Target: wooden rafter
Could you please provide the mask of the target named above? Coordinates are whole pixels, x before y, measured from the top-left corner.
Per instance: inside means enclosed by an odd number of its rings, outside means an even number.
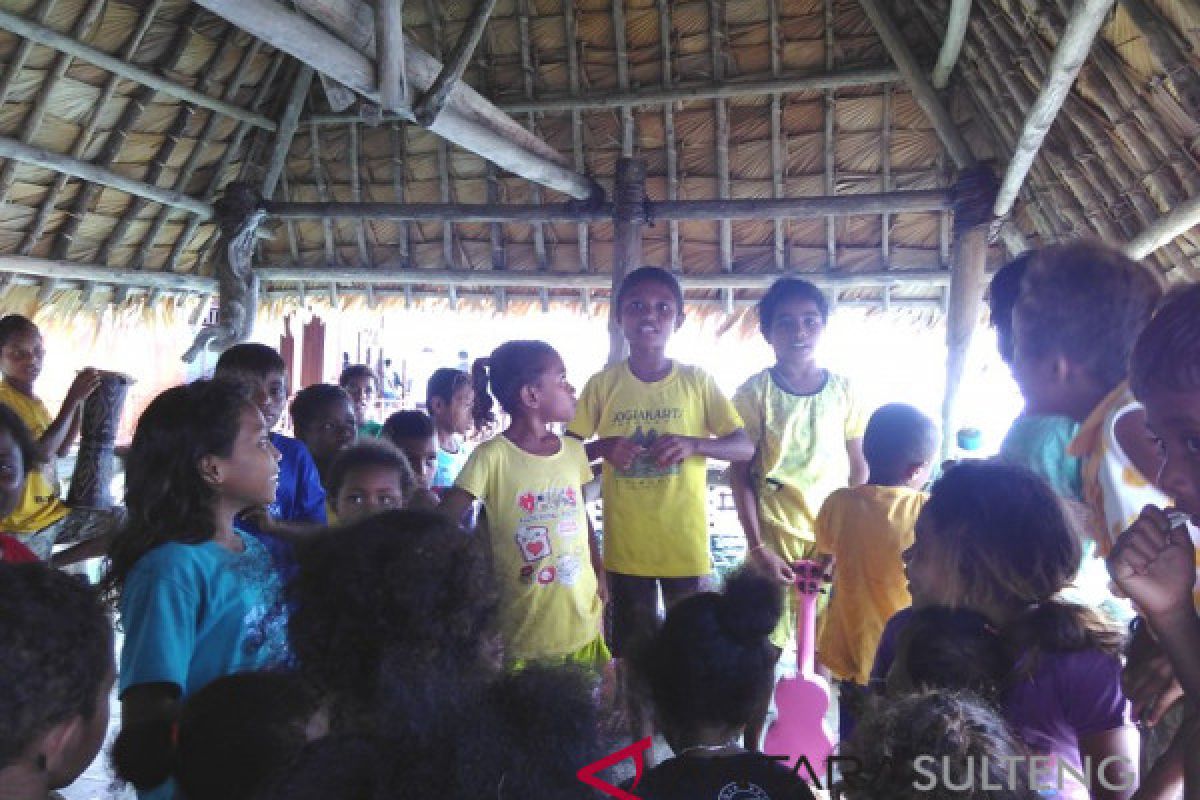
[[[347,127],[350,139],[347,156],[349,164],[351,179],[351,200],[356,203],[362,202],[362,195],[360,181],[360,167],[361,167],[358,126],[352,125]],[[369,267],[373,266],[373,260],[368,246],[366,222],[360,219],[356,223],[356,236],[360,260],[363,265]]]
[[[25,36],[21,41],[7,66],[2,84],[0,84],[0,106],[7,103],[9,94],[16,85],[17,78],[23,69],[36,43],[34,39]],[[56,0],[41,0],[37,13],[37,24],[45,24]]]
[[[304,103],[308,96],[314,75],[313,69],[308,64],[298,64],[295,78],[279,124],[279,130],[267,166],[262,186],[262,195],[269,200],[273,197],[280,177],[284,170],[289,149],[299,126],[299,119]]]
[[[824,93],[823,118],[824,193],[828,196],[836,194],[836,133],[835,129],[836,109],[836,97],[833,89],[826,89]],[[825,66],[827,70],[832,71],[835,63],[834,38],[834,0],[824,0],[824,38]],[[837,236],[835,219],[831,216],[825,218],[826,245],[827,253],[826,268],[831,270],[837,268]]]
[[[497,270],[505,270],[508,266],[504,226],[498,222],[489,223],[490,268]],[[494,96],[493,69],[495,56],[491,33],[492,28],[488,27],[485,31],[479,46],[482,52],[481,79],[488,96]],[[493,162],[486,161],[486,199],[489,204],[496,204],[502,201],[498,170]],[[503,311],[506,307],[505,289],[497,287],[496,294],[497,307]]]
[[[427,126],[433,121],[444,106],[455,83],[461,80],[463,73],[482,37],[488,20],[498,0],[479,0],[462,31],[449,60],[445,64],[430,88],[413,107],[413,112],[419,124]],[[398,64],[394,69],[403,76],[403,50]],[[399,104],[389,106],[385,102],[385,108],[392,110],[399,108]],[[398,42],[403,46],[402,35]]]
[[[105,70],[177,98],[185,102],[237,119],[250,122],[267,130],[275,130],[275,123],[261,114],[255,114],[150,72],[97,49],[81,43],[46,26],[0,9],[0,27],[25,38],[93,64]]]
[[[770,143],[773,198],[783,198],[786,193],[785,175],[787,170],[782,127],[782,94],[777,92],[770,95]],[[769,54],[772,77],[778,79],[782,72],[782,62],[779,0],[768,0],[768,32]],[[787,221],[778,217],[773,220],[774,263],[776,271],[785,272],[790,262],[790,253],[787,244]]]
[[[203,6],[342,83],[375,103],[379,98],[373,55],[374,20],[369,8],[358,0],[300,0],[299,7],[318,18],[329,30],[271,0],[198,0]],[[581,199],[593,196],[598,188],[593,181],[568,169],[561,155],[546,143],[538,140],[470,88],[459,81],[452,92],[447,105],[429,129],[440,136],[493,161],[516,174]],[[440,70],[441,64],[409,39],[405,46],[406,70],[413,90],[427,90]]]
[[[1194,119],[1200,120],[1200,70],[1194,60],[1195,56],[1189,52],[1191,47],[1170,24],[1166,22],[1157,10],[1144,0],[1118,0],[1145,38],[1148,46],[1163,73],[1177,88],[1180,100],[1186,112]]]
[[[450,163],[448,145],[444,138],[438,137],[436,151],[440,198],[442,203],[450,204],[452,196],[450,182]],[[433,57],[438,61],[442,61],[442,45],[444,34],[440,3],[436,0],[424,0],[433,33]],[[451,270],[454,266],[454,225],[448,221],[441,224],[442,258],[444,268]]]
[[[395,111],[406,109],[411,101],[405,71],[405,44],[403,26],[404,0],[379,0],[375,3],[376,35],[376,45],[380,90],[380,101],[384,110]],[[439,86],[436,80],[431,92]],[[435,111],[431,118],[437,116]]]
[[[892,190],[891,158],[892,134],[892,106],[893,88],[891,84],[885,84],[882,88],[882,119],[880,137],[882,191],[887,192]],[[881,217],[881,227],[880,234],[882,263],[887,264],[890,260],[890,238],[891,216],[885,212]]]
[[[713,100],[715,117],[716,175],[717,197],[722,200],[730,199],[729,132],[728,108],[725,99],[718,98]],[[723,42],[725,38],[721,18],[722,3],[717,0],[708,0],[710,58],[714,83],[721,83],[725,78]],[[734,270],[732,231],[732,222],[726,218],[718,221],[720,269],[729,272]],[[726,301],[732,300],[732,295],[727,295]]]
[[[531,40],[529,0],[517,0],[518,24],[523,87],[525,95],[528,99],[533,99],[535,93],[534,68]],[[535,258],[538,269],[545,270],[549,268],[546,246],[544,225],[540,222],[534,222],[533,230]],[[532,203],[539,204],[543,202],[541,187],[537,185],[531,186]],[[536,115],[530,112],[527,116],[527,128],[537,136]]]
[[[26,144],[32,143],[39,132],[49,106],[51,95],[68,70],[72,62],[72,56],[58,52],[52,65],[40,85],[33,108],[23,121],[20,128],[20,141]],[[78,17],[72,30],[72,36],[85,39],[90,33],[104,7],[104,0],[90,0],[89,4],[82,14]],[[0,170],[0,206],[4,205],[15,179],[17,162],[10,159]]]
[[[175,177],[175,187],[177,191],[186,191],[194,173],[214,137],[221,118],[217,115],[210,113],[185,160]],[[228,101],[236,98],[251,66],[262,47],[262,42],[255,38],[243,52],[223,94],[223,99]],[[171,214],[171,207],[162,207],[143,237],[134,257],[134,264],[145,264]],[[223,152],[231,157],[241,144],[230,139]],[[190,239],[195,227],[184,235]]]
[[[316,187],[319,200],[323,203],[329,203],[329,196],[324,175],[324,171],[321,161],[321,150],[319,134],[319,128],[313,124],[310,128],[310,155],[312,164],[313,180]],[[336,251],[335,232],[332,221],[328,215],[321,215],[324,236],[325,255],[327,264],[338,264],[339,260]]]
[[[186,134],[198,107],[190,103],[181,103],[176,107],[174,119],[146,174],[147,183],[157,185]],[[150,204],[143,197],[135,197],[130,203],[126,211],[118,221],[101,247],[99,261],[108,264],[113,263],[113,253],[120,246],[133,223]],[[234,35],[219,36],[220,43],[200,70],[198,84],[207,89],[214,83],[214,73],[228,53],[232,52],[236,45]],[[146,263],[138,261],[136,254],[131,265],[135,268],[144,268]]]
[[[242,154],[242,141],[251,132],[251,127],[245,123],[239,123],[228,141],[211,173],[211,177],[203,195],[205,202],[211,202],[220,188],[227,169],[237,155]],[[272,96],[276,78],[287,56],[281,52],[276,52],[268,69],[264,75],[251,102],[251,108],[257,111],[263,108],[268,99]],[[186,248],[191,242],[201,222],[197,217],[191,216],[182,234],[176,239],[169,256],[167,269],[176,269]],[[208,249],[215,243],[219,231],[214,230],[207,246],[199,250],[195,263],[197,267],[204,262]]]
[[[157,93],[153,87],[144,85],[138,88],[128,100],[120,117],[107,137],[93,162],[97,167],[106,168],[115,162],[124,143]],[[90,212],[101,186],[94,184],[85,184],[78,192],[52,249],[52,258],[67,259],[79,229],[86,214]],[[179,21],[175,34],[160,60],[159,69],[165,72],[173,71],[179,66],[185,53],[188,40],[193,33],[200,14],[199,7],[191,6]]]
[[[391,164],[391,173],[393,192],[396,202],[403,203],[405,198],[405,171],[407,167],[407,135],[402,123],[394,122],[389,125]],[[412,266],[410,240],[410,227],[407,221],[399,220],[398,225],[398,254],[401,267],[407,268]]]
[[[301,262],[301,257],[298,245],[298,238],[294,219],[286,219],[285,224],[290,255],[294,266],[299,267]],[[281,187],[282,195],[285,201],[290,200],[291,196],[290,187],[286,172],[281,175]]]
[[[30,254],[42,235],[59,198],[69,179],[66,173],[58,173],[53,184],[40,205],[34,221],[22,242],[18,252],[23,255]],[[90,111],[84,128],[75,139],[70,152],[71,158],[82,159],[95,133],[103,111],[111,101],[121,80],[120,76],[110,75],[105,84],[96,103]],[[140,16],[138,27],[134,30],[122,49],[120,57],[124,62],[132,60],[165,0],[153,0]]]

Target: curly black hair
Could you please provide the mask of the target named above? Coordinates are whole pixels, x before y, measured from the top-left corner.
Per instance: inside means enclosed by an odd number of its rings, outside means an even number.
[[[257,343],[240,343],[229,348],[220,355],[215,367],[215,372],[234,371],[242,371],[262,377],[275,373],[286,373],[286,363],[276,350],[266,345]]]
[[[333,384],[320,383],[308,386],[296,393],[289,408],[294,429],[298,438],[303,438],[303,433],[307,431],[319,415],[322,409],[334,403],[350,402],[350,398],[345,389]]]
[[[520,409],[520,394],[522,389],[536,382],[546,369],[548,360],[558,356],[557,351],[550,345],[542,341],[532,340],[512,340],[504,343],[494,350],[488,358],[475,360],[472,370],[475,398],[472,414],[478,428],[494,422],[495,416],[492,410],[494,396],[503,410],[514,417]]]
[[[1130,381],[1133,392],[1140,397],[1156,387],[1178,392],[1194,392],[1200,389],[1200,286],[1193,285],[1172,293],[1141,333],[1132,351]]]
[[[25,333],[39,334],[40,332],[36,324],[27,317],[19,314],[9,314],[0,318],[0,350],[4,347],[12,337]]]
[[[877,699],[858,723],[852,736],[842,746],[842,755],[850,759],[856,770],[847,772],[840,788],[846,800],[873,800],[883,796],[895,800],[1034,800],[1041,796],[1028,785],[1028,771],[1010,770],[1012,759],[1028,758],[1029,752],[995,711],[970,692],[927,690],[894,699]]]
[[[1028,266],[1036,251],[1028,250],[1015,257],[995,272],[989,285],[987,295],[990,323],[996,332],[998,349],[1002,359],[1007,364],[1012,364],[1014,351],[1013,330],[1013,312],[1019,296],[1021,284]]]
[[[908,680],[907,690],[918,689],[967,690],[974,692],[996,707],[1006,686],[1014,660],[999,632],[983,614],[969,609],[931,606],[914,609],[898,639],[896,662]],[[889,676],[889,692],[893,688]]]
[[[356,469],[373,468],[392,469],[397,473],[403,496],[407,499],[416,486],[416,480],[407,457],[389,441],[376,439],[372,440],[362,440],[338,453],[329,469],[327,491],[332,498],[336,498],[348,474]]]
[[[777,280],[772,284],[756,306],[759,320],[760,331],[764,337],[768,336],[780,305],[791,300],[811,301],[817,308],[823,322],[827,322],[829,311],[829,301],[817,286],[809,281],[794,277],[785,277]]]
[[[153,787],[174,776],[181,794],[189,800],[252,800],[303,749],[307,741],[306,726],[318,712],[322,703],[318,692],[297,675],[291,673],[245,672],[220,677],[187,698],[179,717],[173,751],[117,746],[112,753],[117,776],[140,787]],[[166,755],[169,762],[160,764],[152,757]]]
[[[380,435],[398,445],[397,440],[410,438],[419,439],[433,437],[436,431],[433,420],[427,413],[417,410],[403,410],[395,412],[388,417],[383,424]]]
[[[671,608],[661,629],[635,652],[635,668],[650,692],[657,715],[669,727],[687,727],[702,723],[718,723],[730,726],[745,726],[771,689],[778,652],[767,637],[776,626],[782,610],[782,595],[777,585],[746,567],[729,577],[722,592],[705,592],[688,597]]]
[[[139,418],[126,463],[126,520],[111,544],[109,566],[101,584],[107,597],[115,602],[128,574],[139,558],[156,546],[172,540],[192,544],[207,541],[214,535],[213,489],[200,475],[199,462],[205,455],[229,456],[239,432],[243,410],[256,410],[242,384],[221,380],[203,380],[163,391],[147,407]]]
[[[482,540],[466,533],[440,513],[417,511],[395,511],[379,514],[326,534],[299,552],[299,572],[287,589],[294,606],[288,629],[290,643],[303,671],[317,686],[350,708],[368,706],[375,694],[381,665],[389,653],[402,653],[403,663],[414,669],[420,667],[457,674],[462,670],[483,672],[484,649],[491,635],[497,600]]]
[[[0,562],[0,677],[0,720],[0,770],[13,763],[41,733],[77,715],[88,721],[97,711],[97,699],[103,683],[113,668],[113,637],[111,623],[96,590],[41,563],[16,564]]]
[[[374,370],[370,366],[363,364],[354,364],[345,366],[339,376],[338,385],[343,388],[347,388],[350,382],[359,378],[368,378],[373,381],[374,388],[376,392],[380,392],[380,381],[378,376]]]
[[[1106,394],[1127,377],[1130,355],[1136,338],[1150,318],[1162,295],[1161,282],[1148,267],[1130,259],[1114,248],[1097,242],[1078,241],[1044,248],[1034,255],[1027,266],[1014,312],[1015,329],[1022,344],[1036,358],[1058,353],[1085,369]]]

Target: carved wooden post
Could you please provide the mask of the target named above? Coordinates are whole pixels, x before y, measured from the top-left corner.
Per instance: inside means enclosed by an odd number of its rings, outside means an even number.
[[[622,158],[617,161],[614,194],[614,245],[612,271],[612,301],[610,307],[608,328],[610,337],[609,364],[615,363],[625,358],[626,344],[618,322],[618,310],[616,306],[616,293],[625,275],[642,266],[642,250],[641,227],[645,219],[645,189],[646,167],[643,161],[630,158]]]
[[[128,388],[133,381],[130,376],[119,372],[100,371],[100,386],[89,396],[83,407],[80,445],[66,503],[72,509],[58,540],[60,544],[90,539],[105,532],[120,520],[121,510],[114,502],[110,490],[114,469],[114,446],[121,412]]]
[[[986,281],[987,241],[991,210],[999,183],[988,167],[979,166],[961,171],[956,189],[955,216],[955,253],[952,271],[946,320],[947,344],[946,381],[943,408],[943,454],[949,453],[949,443],[953,441],[957,422],[957,398],[973,333],[979,321]]]

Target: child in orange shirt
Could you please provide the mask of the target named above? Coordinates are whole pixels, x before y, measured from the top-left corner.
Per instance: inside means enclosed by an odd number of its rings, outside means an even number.
[[[927,497],[921,488],[927,483],[939,442],[937,428],[933,421],[914,407],[900,403],[882,406],[871,415],[864,435],[863,450],[870,471],[866,484],[835,490],[823,504],[815,524],[816,551],[823,562],[834,564],[832,594],[817,645],[817,656],[839,683],[839,719],[843,740],[848,736],[855,715],[848,713],[869,682],[870,670],[883,628],[892,615],[911,604],[901,555],[913,542],[915,521]]]

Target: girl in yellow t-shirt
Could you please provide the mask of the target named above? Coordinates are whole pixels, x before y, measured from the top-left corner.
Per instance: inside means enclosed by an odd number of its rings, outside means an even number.
[[[14,511],[0,522],[0,529],[17,535],[23,544],[44,560],[49,558],[68,508],[59,499],[54,464],[57,457],[65,455],[79,432],[82,406],[87,397],[100,385],[99,373],[93,368],[80,370],[67,392],[58,415],[52,418],[43,401],[33,394],[33,385],[41,373],[45,350],[40,331],[30,319],[18,314],[9,314],[0,319],[0,373],[4,374],[0,387],[0,402],[12,409],[28,427],[36,442],[35,463],[41,466],[29,469],[22,496]]]
[[[500,617],[507,666],[517,669],[531,661],[557,663],[569,661],[600,669],[611,658],[600,634],[602,601],[596,572],[602,569],[584,504],[583,486],[593,478],[583,445],[577,440],[559,437],[548,426],[572,420],[576,408],[575,390],[567,380],[564,362],[552,347],[541,341],[508,341],[474,366],[478,424],[492,421],[490,392],[513,419],[507,430],[476,448],[442,501],[442,510],[452,519],[459,520],[476,498],[485,507],[492,565],[500,592]]]

